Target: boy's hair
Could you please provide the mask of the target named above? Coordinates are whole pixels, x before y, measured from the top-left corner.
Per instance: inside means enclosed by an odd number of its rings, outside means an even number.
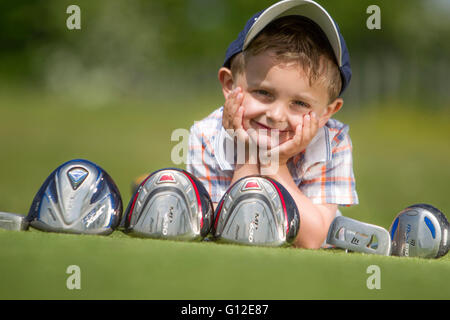
[[[287,16],[278,19],[266,26],[244,51],[238,54],[231,60],[230,67],[233,77],[244,72],[247,58],[254,56],[266,51],[270,50],[275,52],[275,59],[280,62],[297,62],[303,69],[309,78],[310,85],[319,81],[325,85],[328,89],[329,101],[332,102],[339,96],[342,84],[341,75],[331,46],[322,30],[311,20],[305,17],[299,16]]]

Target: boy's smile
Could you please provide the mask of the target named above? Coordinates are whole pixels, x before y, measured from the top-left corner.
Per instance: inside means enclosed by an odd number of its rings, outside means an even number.
[[[241,88],[244,95],[242,106],[244,107],[243,128],[248,131],[250,136],[257,142],[259,146],[273,147],[290,139],[295,135],[295,128],[302,121],[303,117],[311,112],[315,112],[319,121],[319,127],[323,126],[327,121],[320,121],[328,106],[328,92],[325,86],[317,82],[310,85],[308,76],[297,62],[287,63],[281,63],[276,61],[270,50],[248,58],[244,74],[239,74],[233,85]],[[275,140],[278,135],[278,144]]]

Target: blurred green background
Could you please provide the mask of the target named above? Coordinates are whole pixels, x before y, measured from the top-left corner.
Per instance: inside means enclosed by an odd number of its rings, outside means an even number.
[[[178,128],[189,129],[193,122],[202,119],[224,102],[216,75],[223,61],[225,50],[252,14],[272,4],[272,0],[126,0],[68,1],[62,0],[30,1],[0,1],[0,211],[26,213],[37,190],[50,172],[63,162],[76,158],[84,158],[96,162],[110,174],[118,185],[126,207],[131,196],[130,184],[138,176],[163,167],[174,166],[170,157],[172,148],[179,142],[171,141],[171,133]],[[450,71],[450,2],[445,0],[393,0],[377,1],[356,0],[320,1],[339,25],[349,48],[353,72],[352,82],[344,95],[344,108],[335,117],[349,125],[354,149],[354,168],[360,205],[342,209],[343,214],[388,228],[396,214],[408,205],[423,202],[433,204],[449,216],[450,208],[449,186],[450,176],[450,88],[448,78]],[[381,30],[370,30],[366,27],[367,7],[374,4],[381,8]],[[81,8],[81,30],[68,30],[66,8],[75,3]],[[27,264],[16,251],[21,241],[16,235],[7,245],[18,244],[12,249],[0,246],[0,257],[14,257]],[[448,258],[439,266],[448,270]],[[33,247],[27,247],[23,253],[33,251]]]

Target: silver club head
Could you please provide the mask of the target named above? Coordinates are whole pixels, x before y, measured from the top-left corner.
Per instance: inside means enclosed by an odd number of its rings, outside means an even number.
[[[90,161],[78,159],[66,162],[53,171],[43,184],[33,200],[27,219],[31,226],[42,231],[59,232],[79,234],[110,234],[118,225],[122,212],[122,200],[118,189],[111,177],[101,168]]]
[[[216,208],[215,217],[215,222],[212,233],[216,241],[248,245],[267,246],[278,246],[289,245],[294,241],[299,229],[300,219],[296,204],[286,189],[276,181],[267,177],[259,176],[248,176],[241,179],[234,183],[224,195]]]
[[[443,213],[433,206],[426,204],[415,204],[404,209],[396,216],[390,228],[392,243],[392,255],[403,256],[429,258],[438,258],[445,255],[449,249],[449,241],[448,237],[449,229],[449,224],[447,219]]]
[[[391,247],[391,241],[390,236],[387,230],[379,226],[362,222],[343,216],[338,216],[333,221],[329,229],[327,237],[327,243],[343,249],[371,254],[386,255],[384,256],[390,255]]]
[[[20,231],[24,231],[28,229],[28,223],[25,219],[25,216],[20,214],[10,213],[4,212],[0,212],[0,228],[8,230]]]
[[[213,206],[208,193],[201,182],[195,177],[186,171],[178,168],[165,168],[152,173],[139,185],[129,204],[121,224],[124,232],[132,236],[178,240],[200,240],[207,236],[211,229],[213,214]]]

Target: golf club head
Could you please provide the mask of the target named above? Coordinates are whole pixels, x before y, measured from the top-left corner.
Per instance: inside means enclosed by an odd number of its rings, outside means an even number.
[[[141,183],[148,177],[149,173],[146,174],[142,175],[141,175],[135,178],[131,183],[131,194],[135,194]]]
[[[330,226],[327,237],[327,243],[343,249],[371,254],[385,255],[386,256],[390,255],[391,247],[391,241],[390,236],[387,230],[379,226],[362,222],[343,216],[338,216],[333,221]]]
[[[25,216],[20,214],[1,212],[0,213],[0,228],[2,229],[18,231],[23,231],[27,230],[29,225],[27,221],[25,220]]]
[[[449,250],[449,241],[448,237],[449,229],[449,223],[445,215],[439,209],[427,204],[414,204],[401,211],[395,218],[390,228],[392,243],[392,255],[403,256],[429,258],[438,258],[444,256]]]
[[[132,236],[180,240],[200,240],[207,236],[211,229],[213,216],[213,206],[209,195],[201,182],[187,171],[176,168],[166,168],[154,172],[147,177],[139,186],[131,199],[121,224],[124,232]]]
[[[215,214],[215,220],[212,233],[216,241],[248,245],[267,246],[279,246],[290,245],[296,238],[300,225],[300,216],[295,202],[287,190],[279,183],[273,179],[267,177],[256,175],[242,178],[233,184],[223,196],[216,209]]]
[[[120,221],[122,210],[122,200],[118,189],[111,177],[101,168],[90,161],[79,159],[75,159],[62,164],[50,174],[35,196],[26,219],[32,227],[44,231],[80,234],[97,234],[108,235],[115,229]]]

